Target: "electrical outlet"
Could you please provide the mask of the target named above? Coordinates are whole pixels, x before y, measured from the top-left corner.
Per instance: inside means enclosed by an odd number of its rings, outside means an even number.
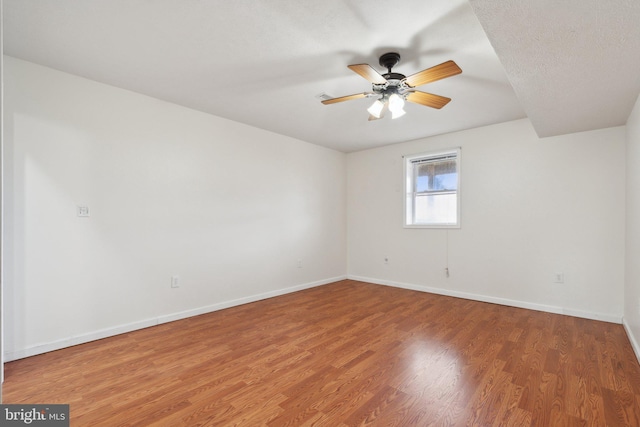
[[[298,260],[297,263],[297,268],[302,268],[302,260]]]
[[[384,260],[384,264],[388,264],[389,259],[387,258],[389,257],[385,257]]]
[[[80,217],[89,217],[90,215],[90,211],[88,206],[82,205],[78,205],[77,208],[77,216]]]
[[[171,277],[171,288],[179,288],[180,286],[180,280],[179,276],[175,275]]]
[[[560,283],[558,284],[564,283],[564,273],[560,272],[556,272],[553,276],[553,282],[556,283]]]

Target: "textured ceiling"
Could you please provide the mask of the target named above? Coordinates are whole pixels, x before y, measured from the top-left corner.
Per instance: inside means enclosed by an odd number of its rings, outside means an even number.
[[[469,0],[493,45],[526,112],[539,136],[543,137],[609,127],[625,124],[640,91],[640,0],[541,0],[529,1]]]
[[[623,124],[639,92],[638,31],[631,23],[638,23],[638,1],[564,1],[562,8],[548,1],[456,0],[400,0],[391,3],[377,0],[344,1],[228,0],[4,0],[5,54],[320,145],[348,152],[526,117],[525,110],[541,136]],[[405,117],[367,122],[369,98],[324,106],[317,95],[341,96],[370,90],[370,84],[345,66],[367,62],[379,70],[378,56],[388,51],[398,51],[403,58],[394,71],[408,75],[453,58],[464,73],[419,88],[453,99],[442,111],[408,103]]]

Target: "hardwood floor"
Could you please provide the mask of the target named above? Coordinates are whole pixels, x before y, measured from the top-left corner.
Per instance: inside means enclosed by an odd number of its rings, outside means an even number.
[[[6,364],[4,403],[70,403],[72,426],[196,426],[200,425],[289,426],[315,425],[320,426],[388,425],[409,426],[640,426],[640,367],[621,325],[496,305],[346,280],[337,283],[158,326]]]

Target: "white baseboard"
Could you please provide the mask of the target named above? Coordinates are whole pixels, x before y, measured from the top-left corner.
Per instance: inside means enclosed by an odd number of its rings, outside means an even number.
[[[4,362],[7,362],[93,341],[133,331],[157,325],[187,318],[245,304],[327,284],[346,279],[345,275],[302,284],[294,286],[232,300],[184,311],[160,316],[153,318],[116,326],[47,343],[37,345],[23,349],[5,352]]]
[[[634,335],[630,326],[627,322],[625,318],[623,316],[623,321],[622,323],[624,327],[626,333],[637,358],[639,363],[640,363],[640,346],[638,342],[638,341]]]
[[[268,292],[241,298],[203,307],[158,317],[158,324],[165,323],[224,309],[249,303],[291,293],[347,279],[346,275],[303,284]]]
[[[600,313],[595,313],[553,306],[457,291],[360,276],[350,275],[345,275],[312,282],[223,302],[180,312],[165,315],[100,330],[67,338],[53,342],[45,343],[19,350],[6,352],[4,361],[7,362],[105,338],[157,325],[187,318],[282,295],[347,279],[400,288],[449,296],[552,313],[561,314],[619,324],[623,324],[636,355],[640,362],[640,348],[627,323],[622,321],[624,317]]]
[[[348,279],[382,285],[443,295],[478,301],[491,303],[546,312],[557,314],[562,314],[571,316],[620,324],[622,323],[622,315],[618,316],[602,313],[596,313],[559,307],[497,297],[469,293],[445,289],[405,283],[360,276],[348,275]]]

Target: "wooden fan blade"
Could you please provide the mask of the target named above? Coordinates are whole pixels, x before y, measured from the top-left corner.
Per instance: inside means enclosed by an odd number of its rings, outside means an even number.
[[[415,103],[434,108],[440,109],[452,100],[450,98],[419,91],[413,91],[407,95],[406,100]]]
[[[357,73],[373,84],[383,84],[387,82],[387,80],[368,64],[356,64],[354,65],[348,65],[348,68]]]
[[[450,60],[443,63],[406,77],[405,81],[410,87],[415,87],[429,83],[455,75],[460,74],[462,71],[454,61]]]
[[[329,99],[321,101],[325,105],[337,103],[355,99],[365,98],[370,94],[368,93],[358,93],[360,94],[356,94]]]

